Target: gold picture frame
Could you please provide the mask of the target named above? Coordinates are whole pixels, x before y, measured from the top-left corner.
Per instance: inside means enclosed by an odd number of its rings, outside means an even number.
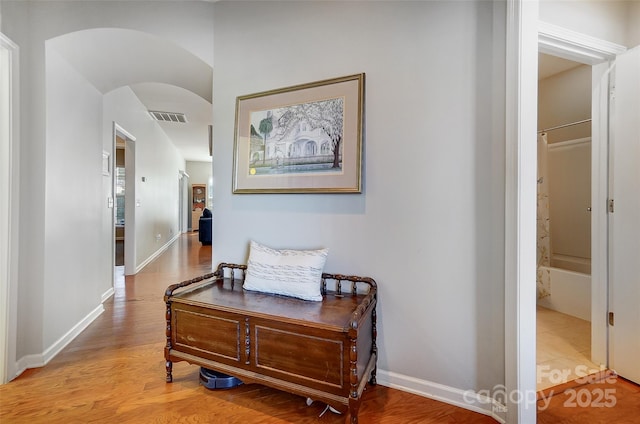
[[[233,175],[233,193],[361,193],[361,180],[364,92],[364,73],[352,75],[236,97],[236,112]]]

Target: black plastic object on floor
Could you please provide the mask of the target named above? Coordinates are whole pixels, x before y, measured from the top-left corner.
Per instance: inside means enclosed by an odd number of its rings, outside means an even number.
[[[232,388],[242,384],[242,381],[235,377],[231,376],[215,371],[201,367],[200,374],[200,381],[206,388],[211,389],[223,389]]]

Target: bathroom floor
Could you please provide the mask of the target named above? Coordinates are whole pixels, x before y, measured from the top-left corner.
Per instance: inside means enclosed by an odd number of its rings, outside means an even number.
[[[600,371],[600,367],[590,361],[591,329],[591,323],[587,321],[565,314],[538,306],[537,311],[537,390],[542,390],[565,383],[595,372]]]

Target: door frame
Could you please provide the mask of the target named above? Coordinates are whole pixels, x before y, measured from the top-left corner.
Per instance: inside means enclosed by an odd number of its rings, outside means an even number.
[[[0,316],[0,384],[4,384],[14,378],[16,373],[17,313],[17,281],[19,242],[18,238],[19,218],[19,161],[20,157],[19,152],[20,123],[19,114],[19,46],[2,33],[0,33],[0,46],[8,53],[7,70],[9,91],[8,96],[8,113],[6,137],[1,137],[0,142],[8,144],[3,149],[7,154],[2,156],[2,184],[0,184],[0,196],[2,200],[2,235],[0,243],[0,308],[3,312]]]
[[[531,159],[537,156],[536,133],[537,129],[538,0],[513,0],[506,2],[505,97],[505,203],[504,276],[505,280],[504,295],[505,324],[504,328],[505,384],[504,400],[506,409],[505,423],[536,423],[536,335],[535,320],[536,306],[535,302],[536,232],[536,161]]]
[[[16,376],[17,314],[18,264],[19,240],[18,236],[19,226],[19,207],[20,197],[19,193],[20,149],[19,89],[20,85],[19,76],[19,46],[2,33],[0,33],[0,47],[7,52],[6,70],[8,89],[8,106],[5,132],[0,137],[0,143],[7,143],[2,147],[3,153],[0,165],[2,171],[0,187],[0,196],[2,207],[0,228],[0,308],[1,312],[0,317],[0,384],[4,384]]]
[[[640,156],[639,146],[640,127],[636,121],[640,107],[637,101],[637,95],[640,90],[640,81],[638,77],[640,65],[640,45],[636,45],[620,56],[615,61],[612,81],[609,85],[611,94],[610,118],[609,175],[609,198],[612,203],[615,198],[616,210],[608,212],[609,234],[609,313],[615,313],[615,321],[608,325],[608,350],[609,367],[618,375],[640,385],[640,369],[638,365],[637,356],[640,351],[640,340],[637,336],[637,300],[640,295],[637,278],[638,270],[638,233],[637,214],[640,210],[640,204],[636,204],[638,185],[636,170]]]
[[[124,253],[124,264],[125,275],[132,275],[136,273],[136,257],[135,250],[136,244],[135,211],[136,204],[135,201],[135,145],[136,137],[129,132],[113,120],[112,133],[112,157],[115,158],[116,138],[118,135],[125,140],[125,226],[129,230],[125,230]],[[112,251],[112,282],[115,288],[115,186],[115,159],[112,163],[112,176],[111,187],[114,208],[113,206],[111,217],[111,225],[112,235],[111,239]]]
[[[178,226],[180,234],[188,232],[188,218],[190,213],[189,200],[189,175],[186,171],[180,170],[179,173],[179,221]]]
[[[598,179],[592,190],[592,205],[600,204],[592,212],[592,237],[596,236],[592,255],[599,276],[606,265],[606,239],[598,238],[607,231],[606,219],[602,220],[601,215],[606,215],[606,199],[606,185],[603,193],[601,181],[605,178],[607,165],[602,156],[607,154],[608,84],[606,89],[596,82],[608,75],[606,62],[616,56],[624,47],[538,21],[538,0],[516,0],[507,2],[505,154],[506,177],[505,186],[505,359],[506,421],[510,423],[536,422],[536,327],[535,252],[536,240],[535,227],[536,171],[537,161],[530,159],[536,157],[537,107],[537,55],[539,51],[548,52],[580,62],[588,61],[594,68],[592,106],[592,146],[599,146],[593,151],[592,166],[596,172],[591,176]],[[592,301],[592,314],[597,313],[607,303],[606,280],[593,290]],[[601,347],[602,338],[594,342]],[[606,327],[604,348],[606,353]]]
[[[591,172],[592,176],[591,199],[592,208],[591,221],[592,246],[591,251],[591,279],[592,283],[591,296],[591,361],[604,367],[608,366],[608,345],[606,316],[608,311],[608,221],[607,204],[609,180],[608,173],[609,127],[609,80],[610,62],[618,55],[627,51],[626,47],[550,24],[543,22],[538,23],[539,52],[563,58],[591,66],[592,70],[592,101],[591,105],[592,125],[592,157]]]

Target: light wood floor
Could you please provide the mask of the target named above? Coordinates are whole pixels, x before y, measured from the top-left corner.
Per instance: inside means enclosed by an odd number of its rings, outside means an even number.
[[[590,360],[591,340],[591,326],[590,322],[546,308],[537,307],[537,389],[542,390],[565,383],[583,376],[603,370]]]
[[[26,371],[17,379],[0,387],[0,423],[191,423],[285,424],[292,423],[342,423],[345,419],[329,412],[318,418],[325,406],[315,403],[308,407],[303,398],[257,385],[244,385],[231,390],[211,391],[199,385],[198,378],[199,367],[182,362],[174,364],[174,383],[166,384],[163,353],[165,330],[163,295],[167,285],[204,274],[211,270],[211,246],[201,247],[197,240],[197,233],[183,236],[160,257],[148,265],[137,276],[123,278],[116,286],[114,297],[105,302],[105,312],[45,367]],[[446,404],[378,385],[366,388],[360,413],[360,422],[394,424],[417,423],[495,423],[492,418]],[[636,385],[619,380],[613,384],[617,402],[614,408],[583,408],[578,411],[567,405],[567,394],[558,390],[549,402],[539,400],[539,423],[640,423],[640,391]]]

